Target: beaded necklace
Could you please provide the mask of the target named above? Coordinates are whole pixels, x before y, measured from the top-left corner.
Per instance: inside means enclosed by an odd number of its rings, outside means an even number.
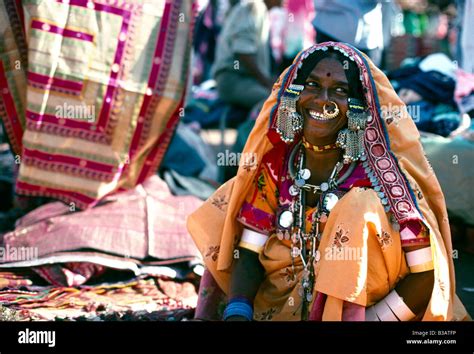
[[[340,147],[336,143],[325,145],[318,146],[320,145],[314,145],[307,141],[305,137],[303,135],[302,139],[302,143],[304,147],[310,150],[312,150],[316,152],[320,152],[328,150],[334,150],[339,148]]]

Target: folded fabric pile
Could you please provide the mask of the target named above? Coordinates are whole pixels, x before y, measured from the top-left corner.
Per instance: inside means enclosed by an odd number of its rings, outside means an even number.
[[[419,130],[432,133],[443,136],[447,136],[461,125],[462,118],[454,98],[454,93],[456,85],[456,67],[446,55],[440,53],[432,54],[421,60],[417,60],[391,72],[388,76],[397,92],[405,103]]]
[[[455,98],[461,111],[468,113],[472,118],[474,115],[474,73],[469,73],[459,69],[456,72],[457,78],[457,82],[455,92]]]
[[[110,300],[113,311],[123,313],[130,310],[162,311],[168,309],[193,309],[197,300],[195,287],[189,282],[202,273],[201,257],[185,228],[186,216],[203,202],[192,196],[173,196],[165,182],[156,175],[132,189],[107,197],[96,207],[83,211],[73,211],[70,206],[60,202],[54,202],[43,205],[18,220],[16,229],[0,237],[0,305],[18,310],[35,309],[34,314],[28,312],[30,317],[47,318],[58,317],[62,309],[66,309],[67,317],[74,318],[88,314],[97,318],[93,303],[105,304]],[[110,282],[110,274],[120,274],[121,278],[132,279],[125,282]],[[163,279],[168,279],[166,292],[161,283]],[[185,296],[178,295],[187,288]]]
[[[175,197],[171,194],[165,182],[156,175],[129,191],[125,191],[106,198],[97,207],[83,211],[73,211],[69,205],[58,202],[49,203],[36,209],[19,220],[15,230],[4,235],[1,244],[5,251],[1,256],[0,268],[33,267],[56,263],[87,262],[118,269],[128,269],[139,275],[144,267],[163,266],[185,262],[199,262],[200,256],[185,227],[186,216],[203,202],[192,196]],[[76,267],[77,272],[86,278],[90,276],[101,267],[92,269]]]
[[[97,284],[77,287],[65,287],[45,285],[30,285],[34,283],[42,283],[33,272],[13,275],[6,272],[0,272],[0,283],[3,288],[0,292],[0,320],[30,321],[43,320],[49,321],[54,320],[118,321],[131,320],[163,320],[174,321],[192,318],[197,301],[196,281],[178,281],[160,277],[136,277],[124,281],[109,283],[102,282]],[[9,279],[8,288],[2,279]],[[17,278],[11,280],[12,275]]]

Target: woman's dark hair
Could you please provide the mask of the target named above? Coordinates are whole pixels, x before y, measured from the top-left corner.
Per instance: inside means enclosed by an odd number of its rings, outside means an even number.
[[[316,65],[322,60],[326,58],[332,58],[341,63],[345,69],[345,73],[349,86],[349,91],[348,93],[349,97],[356,98],[365,103],[364,93],[360,79],[360,72],[355,62],[350,59],[340,52],[329,47],[328,50],[323,52],[321,50],[317,50],[308,56],[303,62],[302,66],[298,71],[297,77],[293,84],[304,85],[309,75]]]

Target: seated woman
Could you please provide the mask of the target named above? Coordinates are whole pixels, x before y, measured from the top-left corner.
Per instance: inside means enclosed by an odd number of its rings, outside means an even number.
[[[328,41],[303,51],[280,77],[260,114],[245,146],[237,176],[222,187],[188,219],[188,228],[203,255],[208,272],[203,279],[197,316],[205,320],[203,306],[211,304],[203,298],[211,293],[204,283],[212,278],[228,298],[223,320],[356,320],[365,321],[460,320],[467,318],[465,309],[456,296],[449,225],[443,196],[437,180],[423,153],[415,125],[385,76],[369,59],[351,46]]]

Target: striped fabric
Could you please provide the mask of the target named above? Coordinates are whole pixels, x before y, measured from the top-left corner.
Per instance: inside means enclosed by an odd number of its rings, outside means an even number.
[[[57,198],[80,208],[92,207],[105,196],[116,191],[131,188],[140,183],[155,172],[163,157],[178,121],[183,101],[189,58],[194,8],[193,1],[181,0],[5,0],[0,6],[0,113],[14,153],[22,157],[16,186],[17,194]]]

